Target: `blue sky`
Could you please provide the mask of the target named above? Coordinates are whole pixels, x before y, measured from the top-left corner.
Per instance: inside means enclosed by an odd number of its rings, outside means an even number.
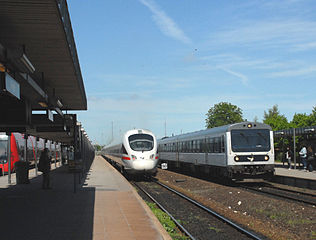
[[[159,138],[165,135],[165,121],[167,135],[196,131],[205,128],[205,115],[210,107],[223,101],[235,104],[243,110],[243,117],[252,121],[256,116],[261,122],[265,111],[277,104],[281,113],[291,120],[295,113],[309,113],[316,104],[316,5],[314,0],[263,1],[259,0],[228,1],[190,0],[68,0],[68,5],[88,101],[88,111],[79,113],[79,118],[91,139],[101,144],[110,143],[111,137],[112,121],[115,138],[133,127],[151,129]]]

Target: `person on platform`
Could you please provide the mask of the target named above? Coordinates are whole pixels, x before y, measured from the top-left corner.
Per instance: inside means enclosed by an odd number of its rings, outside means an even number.
[[[307,150],[305,145],[304,144],[302,148],[299,153],[299,154],[301,158],[301,162],[302,160],[304,170],[307,170],[307,160],[306,162],[307,158]]]
[[[307,164],[306,169],[308,169],[311,173],[313,170],[313,163],[315,160],[315,154],[312,147],[313,146],[309,146],[307,149]]]
[[[291,148],[287,147],[285,155],[285,157],[288,163],[288,169],[291,170],[291,161],[293,154],[293,152],[289,149]]]
[[[38,170],[42,172],[43,172],[43,178],[42,185],[42,189],[51,189],[50,184],[50,177],[51,161],[48,155],[48,150],[49,149],[45,148],[41,155],[39,162]]]

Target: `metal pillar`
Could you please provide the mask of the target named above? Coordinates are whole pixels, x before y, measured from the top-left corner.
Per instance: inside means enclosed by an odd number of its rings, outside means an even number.
[[[295,132],[295,128],[293,128],[293,148],[294,162],[294,169],[296,169],[296,147]]]
[[[39,140],[37,136],[35,139],[35,172],[36,178],[38,175],[38,171],[37,160],[38,156],[37,158],[38,154],[38,140]]]
[[[10,186],[11,182],[11,133],[8,133],[8,138],[7,153],[8,169],[8,183]],[[4,171],[4,168],[3,169]]]
[[[29,183],[29,160],[27,155],[28,145],[28,136],[26,133],[24,136],[25,140],[25,144],[24,149],[25,149],[24,154],[25,160],[24,158],[26,165],[26,176],[25,183]]]
[[[24,146],[24,161],[28,163],[27,154],[27,142],[28,136],[26,133],[24,136],[25,143]]]
[[[52,143],[50,139],[49,142],[49,153],[50,157],[49,155],[51,161],[51,157],[52,145],[51,147]],[[50,162],[50,164],[51,164],[51,163]]]
[[[55,170],[57,167],[57,157],[56,153],[57,155],[56,150],[56,142],[54,142],[54,153],[55,157],[54,155],[55,159],[55,163],[54,161],[55,165]]]

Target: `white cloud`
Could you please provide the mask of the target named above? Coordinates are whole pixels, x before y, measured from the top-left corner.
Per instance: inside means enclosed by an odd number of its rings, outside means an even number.
[[[276,72],[269,74],[270,77],[294,77],[298,76],[307,75],[316,72],[316,66],[311,66],[307,67],[293,70],[288,70],[284,71]]]
[[[239,26],[237,24],[233,29],[220,32],[216,33],[212,33],[209,43],[211,46],[215,46],[222,45],[222,46],[233,45],[245,46],[254,45],[258,48],[277,47],[288,48],[290,51],[292,47],[298,46],[309,41],[311,42],[315,40],[316,36],[316,22],[310,21],[289,20],[285,21],[274,21],[254,22],[254,21],[243,24]]]
[[[236,72],[233,71],[223,67],[218,67],[218,69],[220,69],[234,76],[238,77],[241,81],[243,85],[248,85],[248,77],[240,73]]]
[[[316,42],[307,42],[309,43],[304,43],[296,45],[293,49],[295,51],[308,51],[306,50],[316,49]]]
[[[139,0],[142,4],[146,6],[153,14],[153,18],[156,23],[160,29],[164,34],[180,41],[187,44],[191,43],[191,41],[174,21],[173,19],[172,19],[162,10],[159,7],[154,1],[150,0]]]

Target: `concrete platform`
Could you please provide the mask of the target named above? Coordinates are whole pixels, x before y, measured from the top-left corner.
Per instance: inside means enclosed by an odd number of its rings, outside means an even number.
[[[278,162],[275,166],[275,176],[273,180],[275,182],[289,185],[302,188],[308,188],[314,190],[316,190],[316,171],[311,172],[300,169],[297,166],[297,169],[288,169],[287,165],[278,164]]]
[[[124,178],[108,163],[101,157],[96,157],[84,183],[76,188],[78,192],[74,193],[74,175],[69,173],[66,167],[60,167],[51,171],[52,190],[41,190],[42,176],[35,177],[30,171],[31,183],[20,185],[7,186],[7,177],[0,177],[0,225],[2,230],[0,234],[0,239],[40,239],[77,240],[122,239],[126,240],[133,239],[171,239],[147,206],[138,195],[125,178]],[[16,179],[13,174],[12,180]]]
[[[307,171],[303,170],[305,169],[299,169],[297,166],[297,169],[293,169],[294,166],[289,170],[287,165],[277,164],[275,166],[275,174],[277,175],[291,177],[307,179],[316,180],[316,170],[311,172]]]

